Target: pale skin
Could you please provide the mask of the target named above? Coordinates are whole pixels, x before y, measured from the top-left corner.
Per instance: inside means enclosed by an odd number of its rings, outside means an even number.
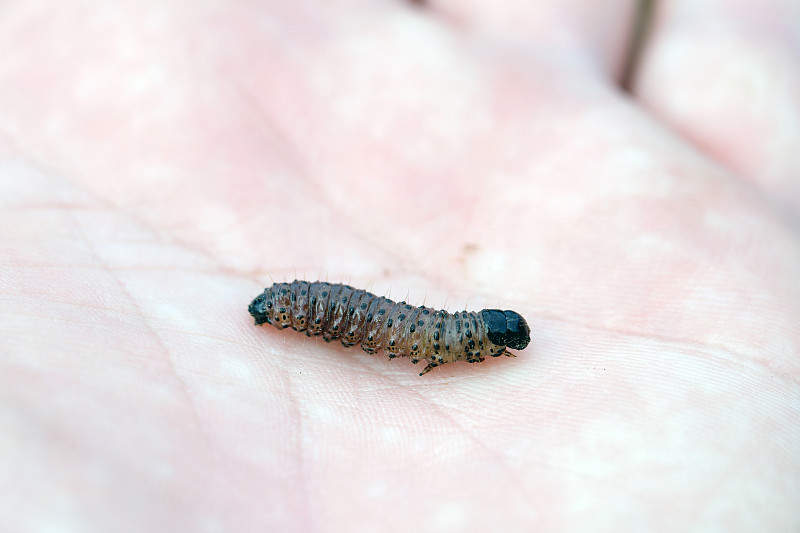
[[[402,1],[67,2],[19,0],[0,3],[0,520],[8,531],[664,531],[796,531],[800,526],[800,95],[797,1],[662,2],[628,93],[619,88],[634,6],[632,2],[442,0],[416,6]],[[419,378],[419,366],[253,325],[246,306],[267,284],[296,277],[342,281],[432,306],[515,309],[530,323],[532,343],[515,357],[446,365]]]

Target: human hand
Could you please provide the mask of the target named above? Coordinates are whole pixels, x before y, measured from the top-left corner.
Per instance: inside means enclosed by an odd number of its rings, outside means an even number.
[[[440,1],[419,7],[399,2],[7,2],[0,11],[0,310],[2,317],[0,365],[0,518],[11,530],[156,531],[580,531],[663,530],[788,531],[798,529],[800,410],[798,371],[800,304],[798,61],[791,44],[797,12],[773,2],[738,2],[736,7],[665,2],[628,94],[619,89],[633,10],[631,3]],[[327,278],[454,310],[501,306],[522,312],[532,329],[532,344],[517,357],[440,367],[421,378],[407,359],[392,360],[253,325],[246,306],[271,279]]]

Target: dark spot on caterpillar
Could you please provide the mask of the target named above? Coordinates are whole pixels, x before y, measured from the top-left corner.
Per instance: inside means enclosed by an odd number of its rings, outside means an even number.
[[[251,302],[248,308],[257,325],[270,324],[279,329],[291,328],[309,335],[321,335],[326,342],[339,339],[345,347],[359,344],[366,353],[375,353],[384,347],[393,349],[388,354],[391,359],[400,356],[409,357],[413,363],[418,363],[421,358],[430,361],[420,376],[434,368],[450,362],[481,362],[488,356],[513,355],[505,348],[522,349],[530,342],[529,326],[517,312],[505,310],[487,309],[477,312],[461,312],[450,314],[445,311],[433,311],[434,321],[417,320],[414,324],[414,317],[429,315],[432,311],[424,307],[418,308],[404,302],[398,303],[346,285],[295,280],[292,284],[279,283],[267,288]],[[412,319],[407,331],[399,327],[389,340],[388,331],[396,321],[403,322],[408,318]],[[380,317],[389,314],[385,323],[373,321],[375,309]],[[328,298],[332,301],[321,300],[319,308],[317,296]],[[442,339],[446,353],[440,355]],[[356,314],[356,308],[370,313]]]

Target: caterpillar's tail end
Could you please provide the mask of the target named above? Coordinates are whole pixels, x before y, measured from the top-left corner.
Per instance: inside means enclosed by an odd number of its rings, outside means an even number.
[[[251,302],[248,308],[249,313],[252,315],[255,321],[255,325],[259,325],[270,322],[267,313],[265,295],[262,293]]]

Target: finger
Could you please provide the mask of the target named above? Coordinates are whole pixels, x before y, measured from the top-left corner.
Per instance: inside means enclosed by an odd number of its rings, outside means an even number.
[[[773,197],[796,212],[800,209],[800,57],[796,43],[800,35],[800,2],[774,0],[700,1],[672,0],[664,3],[654,25],[654,32],[634,85],[634,92],[659,115],[719,161],[766,191]]]
[[[528,0],[428,0],[424,3],[437,12],[465,25],[471,30],[497,36],[501,40],[519,41],[536,45],[550,53],[557,53],[560,59],[572,59],[603,70],[611,76],[619,77],[625,62],[631,24],[637,2],[633,0],[615,0],[604,2],[589,0],[571,0],[566,2],[557,0],[545,0],[532,2]]]

